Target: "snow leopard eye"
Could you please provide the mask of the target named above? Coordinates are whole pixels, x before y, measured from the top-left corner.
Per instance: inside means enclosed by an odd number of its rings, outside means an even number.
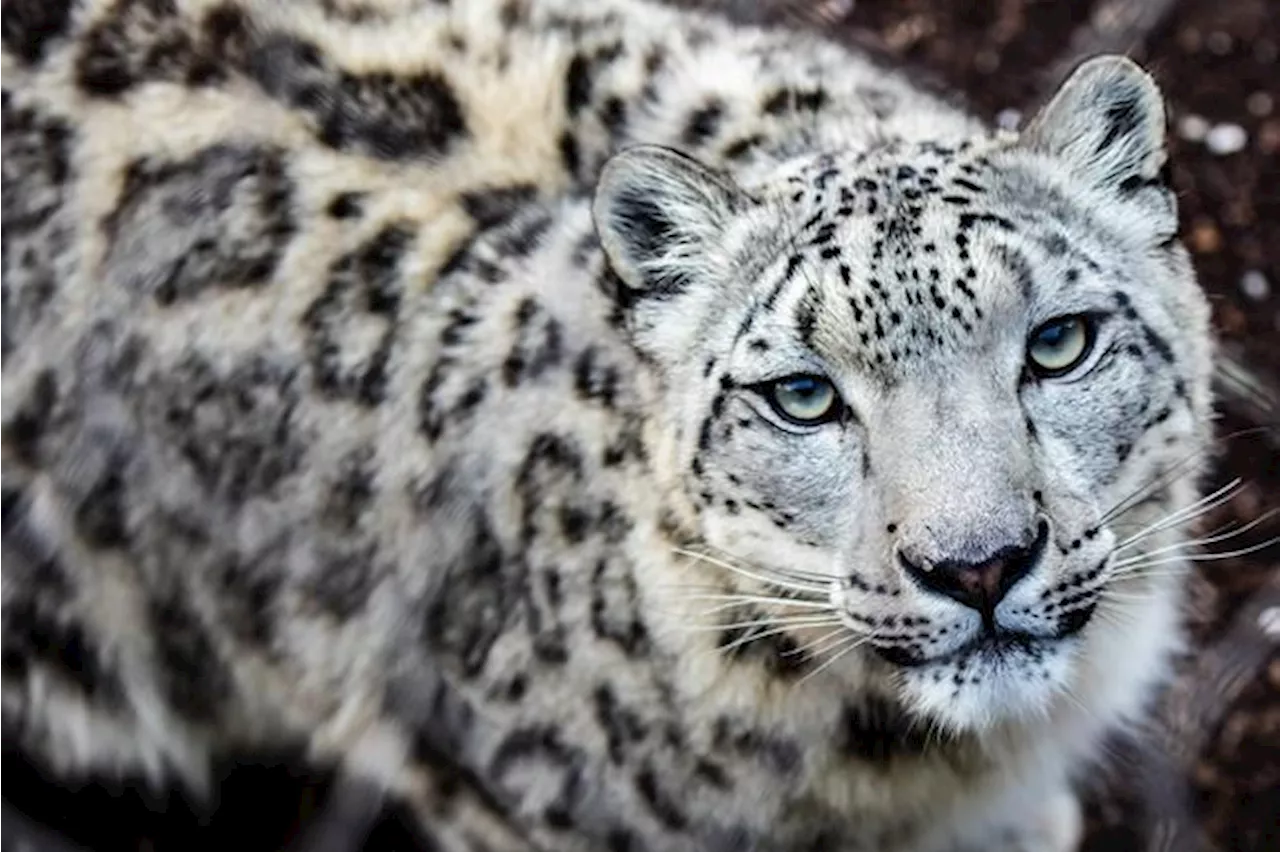
[[[766,399],[779,416],[794,424],[808,426],[827,422],[834,419],[838,413],[838,394],[830,381],[822,377],[810,375],[795,375],[767,384],[763,389]]]
[[[1095,336],[1095,321],[1087,315],[1070,315],[1053,319],[1039,326],[1030,336],[1027,350],[1030,368],[1034,374],[1042,378],[1052,378],[1064,375],[1082,362],[1091,350]]]

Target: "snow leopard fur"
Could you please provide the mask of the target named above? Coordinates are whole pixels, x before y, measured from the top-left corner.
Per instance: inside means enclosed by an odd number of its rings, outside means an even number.
[[[1141,718],[1178,645],[1179,564],[1144,573],[1141,558],[1182,541],[1176,514],[1198,497],[1185,463],[1203,452],[1210,430],[1208,310],[1177,232],[1176,200],[1167,183],[1164,106],[1153,80],[1127,59],[1105,56],[1083,64],[1020,133],[997,132],[901,72],[811,33],[750,28],[637,0],[31,0],[5,4],[3,52],[3,720],[5,737],[62,778],[128,772],[205,789],[214,755],[292,743],[407,802],[439,849],[644,850],[1070,850],[1081,832],[1072,785],[1094,765],[1104,735]],[[1053,371],[1033,354],[1080,336],[1080,359]]]

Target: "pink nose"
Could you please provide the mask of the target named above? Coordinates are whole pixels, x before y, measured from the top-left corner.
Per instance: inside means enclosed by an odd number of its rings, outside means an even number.
[[[943,595],[969,607],[987,614],[993,610],[1015,584],[1032,570],[1038,562],[1048,538],[1048,526],[1042,521],[1030,546],[1006,546],[979,562],[941,561],[927,567],[916,564],[900,553],[899,558],[907,574],[919,585],[928,591]],[[1024,536],[1022,540],[1027,541],[1032,536]]]

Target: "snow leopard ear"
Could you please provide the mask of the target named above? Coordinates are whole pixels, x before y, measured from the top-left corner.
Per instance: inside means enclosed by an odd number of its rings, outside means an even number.
[[[1164,188],[1166,119],[1163,98],[1154,80],[1140,66],[1123,56],[1109,55],[1090,59],[1079,66],[1027,126],[1020,144],[1057,158],[1079,178],[1101,189],[1114,191],[1128,197],[1146,188]]]
[[[594,198],[593,213],[596,227],[608,260],[628,291],[629,300],[646,299],[669,300],[685,292],[715,266],[718,242],[732,216],[746,205],[748,197],[727,178],[680,152],[659,146],[643,145],[626,149],[605,163]]]

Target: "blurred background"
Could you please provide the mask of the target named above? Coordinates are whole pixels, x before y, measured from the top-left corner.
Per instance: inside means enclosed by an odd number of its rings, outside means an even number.
[[[1202,525],[1203,531],[1256,518],[1280,505],[1280,56],[1280,0],[676,0],[680,5],[712,8],[738,20],[810,27],[906,64],[966,99],[977,114],[1014,129],[1080,60],[1100,52],[1123,52],[1142,62],[1157,78],[1170,101],[1173,178],[1182,200],[1183,234],[1211,299],[1223,350],[1218,380],[1221,450],[1209,487],[1242,477],[1246,484]],[[1198,563],[1188,615],[1195,641],[1151,728],[1113,743],[1107,763],[1086,775],[1090,852],[1137,850],[1280,850],[1280,543],[1247,555]],[[244,756],[223,765],[219,808],[209,813],[180,791],[144,794],[128,779],[106,780],[71,790],[52,786],[5,748],[3,850],[264,850],[281,848],[426,852],[403,812],[333,786],[330,774],[289,754]],[[1229,546],[1259,542],[1280,536],[1280,520],[1272,518]]]

